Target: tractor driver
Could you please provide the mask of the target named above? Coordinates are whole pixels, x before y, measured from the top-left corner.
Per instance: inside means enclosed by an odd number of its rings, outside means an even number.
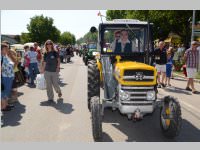
[[[115,45],[114,52],[119,53],[132,53],[134,49],[133,45],[134,45],[132,41],[129,40],[128,35],[128,31],[126,30],[121,30],[121,38],[115,42]]]

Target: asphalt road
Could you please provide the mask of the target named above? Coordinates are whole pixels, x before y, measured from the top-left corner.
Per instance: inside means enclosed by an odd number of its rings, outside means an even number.
[[[25,85],[19,88],[19,102],[15,104],[15,109],[9,112],[4,113],[2,117],[6,125],[1,130],[1,142],[10,142],[14,141],[21,142],[34,142],[38,141],[45,142],[57,142],[61,141],[74,142],[93,142],[90,114],[87,108],[87,67],[82,63],[82,59],[76,56],[75,56],[70,64],[61,64],[60,83],[64,98],[57,101],[57,95],[55,95],[55,103],[51,104],[46,102],[47,98],[45,90],[39,90],[35,88],[30,88]],[[126,116],[122,116],[118,111],[113,111],[110,109],[106,109],[103,124],[103,141],[108,142],[114,141],[143,142],[151,142],[182,141],[186,142],[193,141],[200,141],[200,95],[195,95],[184,90],[186,82],[175,78],[172,82],[172,87],[163,89],[159,89],[159,93],[158,97],[161,98],[167,95],[171,95],[175,97],[180,101],[183,121],[181,132],[179,136],[172,140],[165,138],[162,134],[159,122],[159,111],[157,108],[153,114],[153,115],[146,116],[142,121],[137,122],[129,121]],[[197,91],[200,91],[200,84],[196,84]]]

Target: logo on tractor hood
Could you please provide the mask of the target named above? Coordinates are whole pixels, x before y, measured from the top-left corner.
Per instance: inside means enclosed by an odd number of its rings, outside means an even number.
[[[136,75],[134,75],[136,80],[143,80],[143,76],[144,78],[143,72],[136,72]]]

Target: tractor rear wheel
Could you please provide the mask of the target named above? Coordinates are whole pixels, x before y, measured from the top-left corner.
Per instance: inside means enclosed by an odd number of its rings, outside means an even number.
[[[90,60],[92,61],[88,61],[88,108],[90,112],[91,108],[90,104],[91,98],[95,96],[100,97],[100,74],[98,69],[97,64],[95,60]]]

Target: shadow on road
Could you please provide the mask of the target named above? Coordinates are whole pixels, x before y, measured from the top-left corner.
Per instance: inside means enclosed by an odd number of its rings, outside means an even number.
[[[152,115],[145,116],[143,120],[137,122],[129,121],[126,116],[122,115],[117,111],[111,112],[113,111],[109,109],[105,109],[105,112],[103,122],[108,123],[110,123],[116,128],[126,135],[127,137],[126,141],[129,142],[175,142],[179,141],[186,142],[195,142],[200,141],[200,133],[199,129],[194,126],[189,122],[187,120],[183,119],[182,124],[182,128],[181,132],[179,136],[173,139],[169,139],[165,137],[162,133],[160,126],[159,110],[158,107]],[[112,140],[109,135],[105,135],[103,141],[112,141]]]
[[[174,80],[183,81],[187,81],[187,78],[174,77],[173,81]]]
[[[71,114],[72,112],[73,110],[74,112],[73,105],[68,103],[63,103],[63,99],[58,99],[57,103],[55,102],[51,102],[45,101],[40,103],[40,106],[50,106],[55,108],[56,109],[60,112],[66,114]]]
[[[113,142],[112,138],[107,134],[108,133],[103,132],[103,138],[101,142]]]
[[[177,93],[181,94],[192,95],[191,92],[185,90],[185,89],[173,86],[171,87],[162,88],[167,92],[170,92]]]
[[[22,92],[17,92],[17,97],[19,97],[25,94]]]
[[[19,102],[15,102],[14,105],[16,107],[12,108],[14,109],[8,112],[4,112],[2,115],[2,118],[1,118],[3,122],[4,126],[3,124],[3,127],[10,126],[16,126],[20,125],[20,121],[22,118],[22,114],[25,113],[25,107],[27,107]]]

